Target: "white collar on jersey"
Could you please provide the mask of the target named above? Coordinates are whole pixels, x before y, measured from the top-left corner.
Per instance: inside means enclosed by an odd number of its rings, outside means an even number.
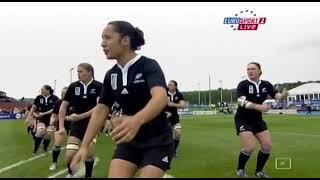
[[[141,55],[139,54],[137,54],[134,58],[128,61],[124,66],[123,68],[118,62],[117,65],[121,70],[122,72],[123,86],[126,86],[127,84],[127,76],[129,67],[135,63],[135,62],[141,58]]]
[[[91,81],[88,81],[90,82],[86,85],[84,82],[80,81],[79,82],[83,85],[84,89],[84,94],[86,95],[87,94],[87,90],[88,86],[92,83],[94,79],[92,77]]]
[[[175,95],[177,91],[176,91],[173,93],[172,94],[169,90],[168,93],[168,94],[172,96],[174,96]]]
[[[88,86],[92,83],[94,79],[92,78],[88,83],[87,85],[83,82],[81,81],[79,81],[83,86]]]
[[[251,80],[251,79],[248,78],[247,80],[252,83],[256,86],[257,93],[259,93],[259,84],[260,86],[261,82],[260,78],[257,84],[256,82]]]
[[[42,97],[44,97],[45,101],[45,105],[46,103],[47,105],[48,99],[51,95],[50,93],[48,96],[44,96],[42,94]]]
[[[169,90],[168,93],[170,96],[170,101],[173,102],[174,100],[174,98],[173,98],[177,91],[176,91],[173,93],[172,94]]]

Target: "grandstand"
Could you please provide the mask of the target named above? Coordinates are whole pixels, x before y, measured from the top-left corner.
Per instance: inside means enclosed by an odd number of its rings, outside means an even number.
[[[17,100],[11,97],[8,97],[4,91],[0,91],[0,119],[4,119],[13,118],[17,117],[16,114],[19,114],[29,106],[32,102],[28,101],[25,101],[24,98],[20,100]],[[20,117],[19,115],[18,117]]]

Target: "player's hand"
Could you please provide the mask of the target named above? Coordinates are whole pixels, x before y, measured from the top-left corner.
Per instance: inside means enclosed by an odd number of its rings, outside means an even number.
[[[65,128],[60,128],[59,126],[59,129],[58,134],[63,135],[67,134],[66,133],[66,132]]]
[[[81,116],[78,114],[74,113],[70,115],[69,118],[70,121],[77,121],[81,120]]]
[[[129,142],[135,137],[139,130],[142,124],[141,125],[141,121],[134,116],[124,116],[123,121],[122,119],[121,124],[114,128],[112,132],[111,131],[111,136],[114,142],[115,141],[117,145],[118,144]]]
[[[168,105],[170,107],[175,107],[175,103],[171,102],[169,102]]]
[[[30,122],[28,118],[26,118],[26,121],[25,119],[24,123],[29,126],[30,124]]]
[[[81,162],[83,165],[83,162],[87,159],[88,155],[88,148],[84,147],[81,147],[74,157],[73,156],[70,166],[71,170],[75,172],[80,169]]]
[[[32,132],[35,133],[36,133],[36,126],[33,126]]]
[[[124,118],[125,117],[127,116],[123,114],[119,115],[121,116],[113,114],[112,115],[110,121],[111,128],[114,129],[118,126],[120,125]]]
[[[104,130],[108,130],[108,132],[111,128],[111,122],[108,120],[106,120],[104,126]]]
[[[265,104],[258,104],[256,105],[256,109],[261,112],[265,112],[269,110],[271,108],[270,105],[269,106],[266,102]]]
[[[39,118],[39,113],[35,113],[32,115],[36,118]]]

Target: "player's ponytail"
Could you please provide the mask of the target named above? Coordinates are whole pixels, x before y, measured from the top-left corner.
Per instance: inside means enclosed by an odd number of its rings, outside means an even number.
[[[129,37],[130,41],[130,49],[133,50],[140,50],[140,47],[144,45],[145,43],[144,34],[142,30],[141,30],[137,27],[133,27],[129,22],[123,21],[112,21],[108,23],[108,25],[112,25],[117,33],[119,33],[122,38],[127,37]]]

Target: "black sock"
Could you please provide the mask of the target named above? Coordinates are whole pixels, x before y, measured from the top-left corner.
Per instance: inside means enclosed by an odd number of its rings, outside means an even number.
[[[44,139],[43,144],[43,150],[46,151],[47,151],[48,147],[50,143],[50,139]]]
[[[174,151],[175,155],[180,141],[181,140],[178,140],[174,139]]]
[[[53,147],[52,154],[53,163],[57,163],[57,160],[60,153],[60,146],[58,146],[54,145]]]
[[[89,158],[85,161],[85,178],[91,178],[94,164],[94,160],[95,160],[93,156]]]
[[[36,139],[35,135],[35,131],[34,133],[32,129],[31,133],[34,141]]]
[[[27,134],[30,134],[31,128],[29,125],[27,128]]]
[[[245,166],[247,162],[250,157],[249,153],[246,152],[242,150],[239,155],[238,164],[238,168],[237,168],[238,170],[243,169],[245,169]]]
[[[269,153],[264,153],[260,150],[258,154],[257,159],[256,172],[263,171],[261,170],[265,167],[264,166],[270,155]]]
[[[73,172],[70,167],[71,162],[69,162],[68,164],[67,162],[68,173],[72,175],[73,175]]]
[[[42,140],[42,137],[35,137],[34,142],[34,152],[35,154],[38,150]]]

